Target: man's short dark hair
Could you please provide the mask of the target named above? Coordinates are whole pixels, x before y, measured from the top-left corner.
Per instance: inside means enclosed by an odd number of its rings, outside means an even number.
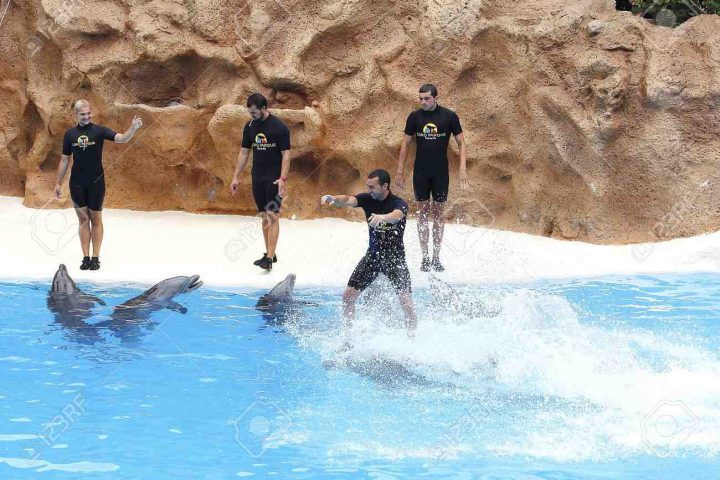
[[[437,95],[437,89],[435,85],[431,84],[428,83],[421,86],[419,90],[419,93],[429,93],[433,96],[431,97],[436,97]]]
[[[389,188],[391,180],[390,174],[386,170],[382,169],[376,169],[368,174],[367,179],[378,178],[380,185],[388,184]]]
[[[262,94],[258,93],[252,93],[248,98],[246,103],[246,107],[251,108],[249,107],[254,106],[259,109],[267,108],[267,99]]]

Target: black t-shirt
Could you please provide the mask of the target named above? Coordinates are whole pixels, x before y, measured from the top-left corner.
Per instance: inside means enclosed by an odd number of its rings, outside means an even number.
[[[63,141],[62,155],[72,155],[73,161],[70,181],[75,184],[88,185],[94,182],[103,175],[102,155],[104,140],[114,141],[116,132],[109,128],[90,123],[82,127],[78,125],[66,131]]]
[[[416,138],[416,157],[413,172],[429,176],[448,175],[448,161],[447,152],[450,136],[462,133],[462,128],[457,114],[453,111],[437,104],[435,109],[431,111],[420,109],[414,111],[408,116],[404,133]]]
[[[250,120],[243,129],[242,148],[252,148],[253,154],[252,177],[259,179],[270,179],[275,180],[280,177],[282,164],[282,151],[290,150],[290,131],[286,124],[271,113],[265,120]]]
[[[363,208],[367,220],[371,214],[387,214],[397,210],[402,211],[405,215],[401,221],[394,224],[385,223],[373,228],[368,225],[369,233],[369,252],[379,254],[391,256],[398,255],[404,258],[404,247],[403,238],[408,210],[408,204],[401,198],[390,193],[384,201],[374,200],[370,194],[366,193],[361,193],[355,196],[359,207]]]

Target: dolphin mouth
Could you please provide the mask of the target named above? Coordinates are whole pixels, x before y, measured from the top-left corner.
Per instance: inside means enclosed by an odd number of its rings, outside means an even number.
[[[191,292],[197,289],[204,284],[203,283],[203,282],[199,280],[199,275],[195,275],[191,277],[190,282],[187,287],[185,291],[187,292]]]

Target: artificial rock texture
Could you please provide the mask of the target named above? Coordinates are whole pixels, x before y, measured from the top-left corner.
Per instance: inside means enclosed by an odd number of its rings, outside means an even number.
[[[394,174],[405,118],[417,106],[417,88],[427,81],[439,85],[440,103],[458,112],[468,145],[469,190],[458,188],[458,147],[451,141],[451,192],[447,210],[448,220],[603,244],[665,239],[718,229],[720,128],[720,17],[701,15],[674,29],[659,27],[614,8],[613,0],[529,0],[521,2],[474,0],[2,0],[0,11],[0,194],[23,196],[28,207],[69,207],[66,185],[60,202],[51,199],[63,132],[73,124],[69,107],[74,98],[86,98],[92,102],[95,121],[123,132],[136,114],[146,123],[129,145],[105,145],[107,207],[148,210],[179,209],[194,212],[254,213],[247,167],[238,196],[228,194],[246,115],[244,100],[254,90],[271,99],[271,110],[290,124],[293,162],[283,211],[300,219],[332,215],[359,218],[351,212],[320,208],[318,200],[323,193],[355,193],[363,190],[366,172],[380,166]],[[411,179],[412,160],[405,174]]]

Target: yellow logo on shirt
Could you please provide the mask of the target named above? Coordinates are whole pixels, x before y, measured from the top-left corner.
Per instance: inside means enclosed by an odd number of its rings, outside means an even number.
[[[423,138],[427,140],[432,140],[443,137],[447,136],[447,133],[438,133],[438,128],[436,124],[432,123],[427,123],[422,127],[422,131],[417,133],[416,135]]]
[[[278,145],[275,143],[268,143],[266,135],[262,133],[258,133],[255,137],[255,141],[254,145],[256,150],[265,150],[270,148],[274,148]]]
[[[96,145],[96,141],[90,141],[89,137],[86,136],[86,135],[82,135],[78,137],[77,142],[72,144],[73,147],[77,147],[81,148],[85,150],[90,146]]]

